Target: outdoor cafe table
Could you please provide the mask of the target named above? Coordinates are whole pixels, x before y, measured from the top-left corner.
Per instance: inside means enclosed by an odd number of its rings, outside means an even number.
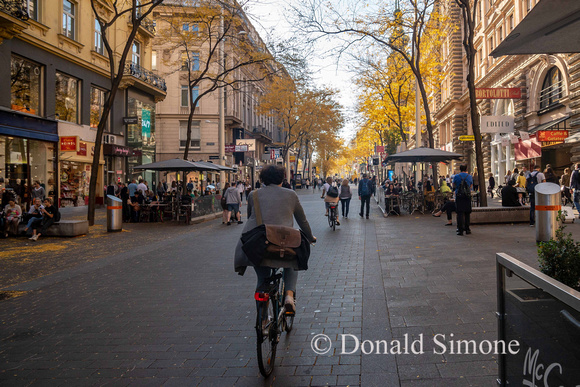
[[[399,216],[400,215],[401,203],[401,199],[399,195],[385,195],[385,207],[387,216],[391,215],[393,213]]]

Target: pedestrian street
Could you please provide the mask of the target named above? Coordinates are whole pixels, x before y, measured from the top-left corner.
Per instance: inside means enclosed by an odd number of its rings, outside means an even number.
[[[137,228],[149,228],[150,224],[134,224],[132,231],[121,235],[126,241],[103,258],[70,266],[66,269],[1,289],[26,291],[23,295],[0,301],[0,385],[99,386],[103,385],[204,386],[319,386],[324,385],[403,386],[493,386],[497,377],[497,356],[450,354],[454,340],[497,340],[495,252],[505,252],[537,268],[534,230],[526,225],[499,225],[473,226],[471,236],[456,237],[454,227],[444,227],[444,219],[421,214],[385,218],[372,198],[370,220],[359,218],[359,198],[353,198],[348,219],[340,218],[341,224],[334,232],[329,228],[319,191],[297,191],[318,242],[312,249],[308,271],[298,274],[297,309],[293,332],[281,336],[273,374],[265,380],[259,373],[256,356],[255,303],[253,296],[256,278],[251,268],[242,278],[233,271],[233,251],[243,226],[224,226],[219,219],[191,226],[175,234],[161,227],[156,232],[168,234],[162,239],[137,238]],[[576,234],[577,223],[568,229]],[[46,258],[59,252],[46,251]],[[106,248],[92,245],[90,249]]]

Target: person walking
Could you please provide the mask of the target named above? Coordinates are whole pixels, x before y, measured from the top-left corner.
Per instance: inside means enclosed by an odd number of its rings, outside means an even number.
[[[295,191],[281,187],[285,174],[285,169],[278,165],[267,165],[260,174],[260,179],[264,185],[261,189],[251,192],[248,199],[247,206],[248,220],[242,232],[243,233],[251,230],[258,226],[254,204],[254,196],[259,194],[259,206],[263,224],[293,227],[295,219],[299,227],[311,243],[315,243],[316,239],[313,235],[311,229],[297,195]],[[285,284],[284,305],[286,311],[293,315],[296,310],[295,303],[296,285],[298,278],[297,265],[291,261],[278,261],[270,260],[266,262],[262,261],[259,266],[254,265],[242,249],[242,243],[240,239],[236,247],[234,259],[234,269],[240,275],[244,275],[248,266],[254,267],[257,277],[257,290],[262,285],[266,278],[270,277],[274,268],[283,267],[284,271],[283,275]]]
[[[573,192],[573,203],[576,208],[579,212],[580,214],[580,163],[575,164],[575,170],[572,172],[570,182],[570,187]]]
[[[349,209],[350,203],[352,197],[352,193],[350,188],[348,179],[343,179],[343,180],[340,187],[339,193],[339,197],[341,204],[342,214],[343,218],[348,218]]]
[[[237,220],[238,224],[242,224],[241,218],[240,207],[242,202],[242,198],[243,190],[240,194],[238,187],[233,185],[227,189],[224,193],[226,197],[227,213],[226,217],[227,221],[226,225],[230,226],[231,212],[234,212],[234,215]]]
[[[467,173],[467,165],[460,165],[460,173],[456,174],[453,181],[456,199],[457,227],[457,235],[462,236],[465,234],[471,234],[470,225],[470,214],[472,210],[471,199],[471,190],[473,186],[473,179],[471,175]]]
[[[564,169],[564,173],[561,177],[560,180],[561,190],[564,197],[564,205],[565,205],[572,202],[571,197],[570,188],[571,172],[570,168],[566,168]]]
[[[535,187],[537,184],[546,182],[545,175],[541,171],[540,165],[535,165],[533,169],[534,171],[530,173],[530,175],[527,180],[526,187],[529,194],[530,202],[530,226],[535,226]]]
[[[493,173],[490,173],[488,183],[488,192],[490,195],[493,200],[494,195],[495,181],[495,177],[494,179]]]
[[[370,198],[372,193],[371,184],[370,180],[368,178],[366,172],[362,178],[359,182],[358,187],[358,195],[361,202],[361,208],[359,214],[362,217],[364,217],[364,210],[366,205],[366,219],[369,219],[370,205]]]

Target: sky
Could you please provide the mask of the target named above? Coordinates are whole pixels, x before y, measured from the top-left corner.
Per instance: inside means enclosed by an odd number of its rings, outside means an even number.
[[[346,70],[344,61],[339,62],[336,58],[327,58],[320,56],[312,56],[309,64],[314,73],[314,79],[318,86],[327,86],[340,90],[338,101],[344,108],[346,123],[341,135],[345,140],[353,137],[356,131],[355,116],[356,96],[351,74]],[[256,0],[248,3],[248,12],[255,27],[264,41],[268,41],[271,34],[274,38],[284,38],[290,36],[293,30],[287,19],[289,13],[288,4],[299,0]],[[328,47],[319,47],[313,51],[319,53],[327,51]]]

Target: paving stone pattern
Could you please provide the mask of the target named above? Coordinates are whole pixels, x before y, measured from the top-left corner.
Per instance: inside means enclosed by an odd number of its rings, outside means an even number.
[[[496,339],[497,326],[495,318],[495,252],[502,251],[535,265],[534,229],[523,226],[474,226],[472,235],[460,238],[441,220],[424,214],[385,218],[375,206],[369,220],[358,217],[359,201],[353,198],[350,218],[333,232],[328,226],[320,196],[304,190],[298,192],[319,243],[312,250],[309,271],[299,273],[297,311],[293,333],[281,336],[274,374],[265,381],[259,374],[256,357],[254,288],[255,276],[251,268],[242,278],[233,272],[233,250],[242,226],[223,226],[219,220],[191,226],[191,232],[172,236],[169,240],[134,245],[128,232],[126,248],[95,264],[81,264],[58,274],[11,287],[29,290],[26,295],[0,302],[0,386],[162,385],[167,386],[293,386],[350,385],[381,386],[494,386],[498,367],[494,356],[433,354],[431,341],[434,334],[454,335],[454,339]],[[424,355],[341,354],[341,335],[353,335],[362,340],[414,340],[424,335]],[[310,346],[313,336],[323,333],[334,342],[329,353],[318,356]]]

